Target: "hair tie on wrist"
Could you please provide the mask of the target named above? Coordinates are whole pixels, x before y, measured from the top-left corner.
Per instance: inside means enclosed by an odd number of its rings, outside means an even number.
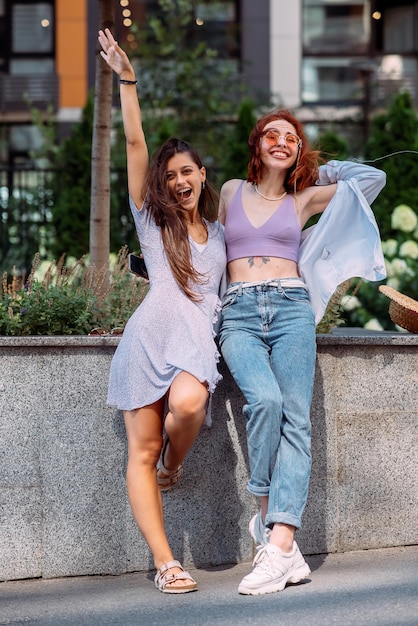
[[[120,84],[131,85],[131,84],[133,85],[137,84],[137,80],[128,80],[120,79],[119,82]]]

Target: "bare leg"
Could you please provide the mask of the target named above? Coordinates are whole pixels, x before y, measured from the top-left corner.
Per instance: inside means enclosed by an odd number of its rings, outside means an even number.
[[[274,523],[272,531],[269,539],[269,543],[275,545],[280,548],[283,552],[288,553],[292,551],[295,532],[296,528],[290,525],[281,523]],[[268,496],[263,496],[260,498],[261,512],[261,516],[263,523],[264,523],[268,508]]]
[[[125,424],[128,441],[127,485],[129,498],[134,516],[139,528],[151,550],[156,568],[174,559],[165,531],[161,493],[156,480],[156,466],[161,452],[162,442],[163,414],[165,398],[161,398],[157,403],[135,410],[124,412]],[[165,460],[169,468],[173,462],[173,468],[180,464],[196,438],[205,417],[208,394],[206,387],[189,374],[182,373],[177,376],[170,389],[169,396],[169,412],[166,419],[165,427],[170,440]],[[177,587],[190,585],[190,581],[178,580],[170,584]],[[175,573],[180,572],[177,567],[169,571]],[[174,451],[170,457],[170,448]]]
[[[163,399],[151,405],[131,411],[124,412],[125,424],[128,441],[127,485],[129,498],[135,519],[153,554],[155,566],[158,568],[167,561],[174,559],[165,534],[161,494],[156,483],[156,467],[162,444],[162,431],[164,400]]]
[[[183,371],[176,377],[171,386],[168,398],[169,411],[165,421],[165,430],[169,439],[169,444],[165,452],[164,464],[167,469],[174,470],[182,463],[187,453],[193,444],[205,419],[209,394],[205,385],[199,382],[195,377]]]

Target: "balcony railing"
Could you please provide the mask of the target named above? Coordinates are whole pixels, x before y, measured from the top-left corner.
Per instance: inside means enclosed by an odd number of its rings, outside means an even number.
[[[42,110],[51,104],[55,110],[58,106],[58,91],[59,81],[57,75],[11,75],[2,73],[0,76],[0,113],[13,112],[22,112],[26,111],[31,107],[35,107]]]
[[[381,72],[375,75],[377,76],[371,78],[372,96],[372,105],[377,108],[386,107],[396,94],[400,91],[408,91],[410,94],[415,107],[418,108],[418,78],[417,74],[410,72],[406,72],[401,75],[396,76]]]

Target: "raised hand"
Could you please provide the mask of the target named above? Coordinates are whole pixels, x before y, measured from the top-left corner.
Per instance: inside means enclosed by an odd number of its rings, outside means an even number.
[[[99,29],[98,40],[102,48],[100,55],[117,75],[123,78],[131,79],[134,75],[134,71],[127,55],[119,46],[108,28],[103,31]]]

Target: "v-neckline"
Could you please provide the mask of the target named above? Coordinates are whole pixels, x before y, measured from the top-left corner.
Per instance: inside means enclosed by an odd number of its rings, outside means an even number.
[[[208,240],[204,243],[199,243],[194,240],[190,234],[189,235],[189,239],[194,246],[194,247],[200,254],[204,252],[207,246],[208,242]]]
[[[189,240],[194,244],[195,244],[195,249],[200,253],[202,253],[205,249],[208,243],[209,237],[209,231],[208,222],[204,219],[202,218],[206,228],[207,234],[207,238],[205,242],[203,243],[196,242],[190,233],[188,233]]]
[[[243,197],[244,183],[241,188],[241,204],[242,210],[247,220],[250,225],[254,230],[258,230],[262,228],[274,217],[288,197],[288,195],[285,196],[285,197],[278,206],[277,206],[275,211],[259,226],[255,226],[251,221],[245,209]]]

